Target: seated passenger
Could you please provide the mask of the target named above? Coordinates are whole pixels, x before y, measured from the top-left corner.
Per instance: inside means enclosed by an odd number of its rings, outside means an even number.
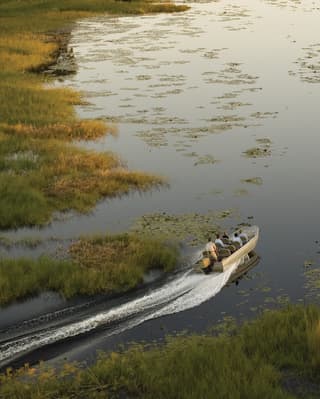
[[[240,248],[243,244],[241,239],[238,235],[238,233],[234,233],[233,237],[232,238],[232,242],[234,243],[238,243],[240,246]]]
[[[239,230],[239,235],[240,239],[244,242],[242,243],[247,243],[249,240],[247,234],[241,230]]]
[[[220,237],[220,235],[218,234],[216,234],[215,244],[221,247],[221,248],[225,248],[226,246]]]
[[[216,245],[212,241],[210,236],[206,245],[205,250],[209,252],[209,253],[213,258],[216,262],[218,259],[218,253]]]
[[[229,245],[231,243],[229,235],[225,232],[224,232],[221,239],[225,245]]]

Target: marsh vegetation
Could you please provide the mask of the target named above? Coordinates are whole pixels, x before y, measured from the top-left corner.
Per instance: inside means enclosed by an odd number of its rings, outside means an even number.
[[[46,398],[69,397],[103,398],[108,397],[173,398],[197,398],[201,397],[236,398],[263,398],[292,399],[296,397],[316,398],[320,391],[319,361],[320,329],[319,330],[320,312],[316,307],[291,306],[280,311],[266,312],[254,321],[245,323],[241,328],[236,324],[221,325],[214,335],[169,337],[164,345],[134,345],[126,351],[101,354],[96,364],[85,369],[76,364],[65,364],[62,369],[56,370],[43,365],[38,368],[27,367],[13,373],[9,369],[6,375],[2,375],[0,392],[3,399],[16,398],[33,399],[45,396]],[[291,382],[296,378],[296,383]]]
[[[111,236],[109,235],[84,238],[74,242],[65,253],[64,259],[57,259],[43,256],[37,259],[24,258],[14,259],[0,259],[0,306],[6,305],[14,300],[21,299],[47,291],[55,291],[67,298],[81,295],[110,294],[128,291],[143,282],[144,274],[150,270],[157,269],[167,272],[174,269],[178,262],[178,250],[174,244],[169,245],[160,240],[143,238],[136,235],[123,234]]]
[[[319,397],[319,309],[315,307],[291,307],[279,312],[264,310],[297,302],[319,302],[319,246],[313,246],[318,234],[315,203],[319,195],[316,146],[319,94],[319,46],[313,37],[318,25],[315,3],[310,0],[257,1],[240,7],[221,1],[192,3],[192,11],[179,15],[117,18],[119,14],[136,14],[185,10],[185,5],[129,1],[25,1],[8,0],[0,4],[0,192],[0,228],[42,224],[41,230],[25,229],[3,233],[1,244],[13,253],[40,246],[51,236],[74,238],[85,231],[127,230],[135,218],[130,235],[83,238],[74,242],[61,259],[45,256],[35,259],[2,259],[0,263],[0,292],[2,306],[53,289],[68,298],[83,294],[125,292],[142,283],[144,274],[152,268],[169,271],[177,264],[177,250],[166,243],[174,237],[192,247],[202,245],[209,235],[221,230],[221,221],[226,218],[227,230],[246,220],[257,219],[262,233],[259,250],[262,260],[258,270],[214,298],[207,281],[184,286],[190,296],[207,302],[189,302],[189,311],[176,317],[156,301],[154,306],[169,318],[151,320],[150,312],[131,303],[131,310],[150,320],[131,332],[119,333],[117,339],[127,342],[135,333],[147,340],[186,328],[198,332],[230,314],[242,320],[259,314],[258,320],[228,329],[217,337],[210,334],[169,338],[166,345],[137,345],[128,351],[107,353],[90,369],[67,364],[62,371],[26,366],[15,379],[11,369],[1,379],[0,398],[63,397],[219,397],[270,398]],[[39,347],[39,334],[22,330],[25,337],[17,342],[7,335],[2,354],[7,350],[8,363],[27,342],[30,358]],[[103,197],[117,197],[132,190],[137,193],[131,197],[100,203],[95,212],[84,217],[74,216],[44,227],[57,211],[74,210],[87,213]],[[107,349],[110,341],[105,332],[109,326],[101,333],[93,328],[84,350],[80,336],[69,335],[72,349],[81,358],[96,336]],[[162,174],[174,182],[170,190],[160,190],[148,197],[139,195],[140,191],[166,184]],[[59,353],[60,343],[66,336],[62,321],[56,333],[54,352],[67,356],[70,352]],[[74,24],[76,20],[106,11],[116,18],[94,18]],[[131,167],[151,171],[156,175],[129,171],[117,153],[121,153]],[[185,291],[179,291],[173,280],[173,294],[185,305]],[[63,52],[72,65],[53,67]],[[61,76],[58,83],[51,78],[55,74],[66,74],[68,70],[79,74]],[[119,138],[114,140],[115,122],[119,124]],[[73,27],[71,39],[74,53],[66,46]],[[47,344],[42,343],[42,356],[47,356]],[[165,291],[165,305],[173,298]],[[233,209],[218,214],[211,209]],[[214,334],[221,330],[213,325]],[[299,226],[299,234],[291,234]]]
[[[0,153],[0,228],[14,228],[25,225],[41,225],[51,220],[53,212],[74,209],[81,212],[87,211],[101,198],[126,194],[131,190],[146,190],[165,182],[162,178],[139,172],[129,172],[115,154],[106,153],[102,154],[81,150],[67,143],[72,140],[92,140],[114,132],[114,127],[97,120],[79,120],[74,111],[74,106],[83,102],[80,93],[64,88],[52,88],[50,78],[34,72],[42,71],[55,62],[67,41],[65,37],[70,28],[70,24],[79,18],[103,12],[139,14],[143,13],[181,11],[187,8],[169,3],[102,1],[75,1],[66,3],[62,1],[20,1],[13,0],[0,3],[0,112],[1,116],[0,133],[1,148]]]

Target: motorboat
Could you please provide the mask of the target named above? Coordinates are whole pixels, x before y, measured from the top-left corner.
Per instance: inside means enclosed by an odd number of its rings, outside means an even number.
[[[201,258],[196,263],[194,267],[196,271],[200,271],[205,273],[218,272],[226,272],[231,266],[235,269],[234,273],[241,269],[241,274],[245,270],[250,268],[251,264],[257,262],[257,256],[254,250],[257,244],[259,236],[259,230],[258,226],[242,227],[241,230],[234,232],[232,236],[237,232],[243,242],[241,246],[229,239],[224,240],[226,246],[218,248],[219,256],[218,260],[215,262],[208,252],[204,251]],[[246,236],[248,239],[244,241],[243,236]]]

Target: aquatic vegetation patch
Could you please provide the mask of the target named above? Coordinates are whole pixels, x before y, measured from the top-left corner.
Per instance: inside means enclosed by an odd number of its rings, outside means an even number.
[[[11,302],[47,291],[54,291],[59,292],[67,298],[77,295],[92,295],[100,293],[111,294],[117,292],[124,292],[135,287],[143,281],[144,272],[153,269],[159,269],[165,272],[172,270],[178,263],[178,252],[174,244],[169,245],[157,239],[141,238],[136,235],[123,234],[114,236],[108,235],[83,238],[71,244],[65,259],[57,259],[46,257],[41,257],[37,259],[22,258],[16,259],[9,259],[1,258],[0,263],[0,306],[4,306]]]
[[[256,139],[256,141],[259,145],[259,146],[247,149],[247,150],[243,152],[243,155],[248,158],[262,158],[270,156],[271,156],[272,153],[271,148],[272,141],[268,138],[258,138],[260,139]]]
[[[213,165],[219,162],[215,157],[209,154],[202,156],[198,156],[196,162],[195,160],[194,166],[203,165]]]
[[[268,148],[253,147],[243,152],[244,155],[248,158],[257,158],[266,157],[271,155],[271,150]]]
[[[261,177],[254,177],[250,178],[242,179],[241,182],[246,183],[257,185],[259,186],[263,184],[263,181]]]
[[[232,102],[227,102],[227,103],[217,107],[219,109],[227,110],[228,111],[232,111],[238,108],[243,107],[249,106],[253,105],[250,103],[246,103],[238,101],[230,101]]]
[[[151,147],[159,147],[168,145],[167,135],[166,137],[167,130],[159,127],[160,128],[153,128],[149,130],[141,130],[136,133],[136,136],[141,138],[147,144]]]
[[[305,293],[305,297],[309,303],[319,303],[320,299],[320,273],[319,262],[312,259],[304,260],[303,269],[303,273],[305,281],[304,285]]]
[[[291,399],[295,397],[318,397],[320,392],[319,357],[319,349],[320,337],[319,330],[320,310],[316,306],[304,306],[289,306],[282,310],[266,312],[253,321],[237,326],[233,320],[226,317],[220,329],[206,335],[167,337],[165,344],[133,344],[129,349],[119,352],[101,353],[95,364],[87,368],[76,364],[66,364],[58,370],[46,367],[43,363],[38,369],[27,366],[15,372],[11,369],[1,376],[0,395],[5,399],[15,399],[22,398],[35,399],[41,397],[51,399],[59,397],[84,397],[88,398],[117,397],[132,397],[161,399],[194,398],[266,398]],[[288,373],[297,381],[293,386],[287,385]],[[302,386],[304,390],[302,396],[296,396]],[[310,391],[316,395],[310,396]]]
[[[246,71],[243,62],[225,62],[224,57],[229,49],[224,47],[200,47],[199,42],[191,40],[188,48],[176,37],[180,32],[179,28],[187,28],[186,33],[193,28],[194,14],[190,14],[182,16],[172,16],[169,21],[157,22],[154,28],[146,30],[139,30],[139,25],[133,27],[137,28],[137,38],[131,38],[122,21],[111,27],[111,33],[115,34],[117,45],[103,46],[103,50],[98,50],[92,54],[98,59],[105,58],[106,54],[110,65],[117,63],[120,55],[129,57],[135,63],[119,70],[121,80],[129,81],[120,88],[120,101],[126,103],[123,107],[127,109],[126,114],[109,116],[107,121],[116,121],[120,123],[140,125],[132,127],[137,130],[134,134],[141,138],[149,146],[155,147],[172,146],[179,152],[184,152],[183,147],[192,145],[203,138],[213,134],[242,129],[258,125],[253,120],[261,123],[262,118],[254,118],[255,110],[253,106],[254,102],[246,98],[248,93],[262,91],[261,87],[255,87],[259,77],[251,71]],[[199,76],[198,82],[192,81],[184,68],[174,64],[172,57],[172,51],[166,49],[168,42],[171,47],[180,52],[184,62],[192,64],[200,58],[200,70],[196,72]],[[187,103],[193,94],[198,97],[197,93],[205,88],[211,82],[216,85],[209,91],[209,99],[204,98],[194,104],[188,113],[183,105]],[[145,49],[150,47],[150,37],[157,42],[159,49],[153,60],[147,53],[145,58]],[[134,97],[150,99],[150,109],[146,101],[139,105],[135,104]],[[174,30],[176,36],[172,38],[173,31],[168,27],[171,22],[178,28]],[[168,104],[180,104],[176,113]],[[118,35],[119,31],[128,33],[123,37]],[[160,70],[150,74],[148,68]],[[175,71],[169,72],[168,66],[175,67]],[[184,144],[180,146],[175,144],[184,140]],[[257,116],[266,114],[260,111]],[[225,88],[224,80],[229,85]],[[159,25],[167,27],[159,29]],[[220,112],[222,110],[235,112]],[[91,58],[84,58],[90,62]],[[220,62],[213,61],[220,58]]]
[[[258,112],[260,111],[253,113],[250,116],[255,119],[263,119],[271,117],[272,118],[276,118],[278,114],[278,112]],[[261,140],[263,140],[262,138]]]
[[[271,139],[267,138],[258,138],[257,137],[256,142],[262,145],[270,146],[272,143]]]
[[[245,120],[245,119],[246,118],[235,115],[219,115],[221,116],[214,117],[206,120],[207,122],[220,123],[232,123],[241,122]]]
[[[283,8],[288,7],[295,9],[297,9],[302,4],[302,0],[263,0],[267,3],[271,5],[276,6]]]
[[[297,66],[297,71],[289,71],[289,75],[300,77],[300,80],[304,82],[313,84],[320,83],[320,43],[316,43],[302,49],[304,52],[303,56],[298,58],[295,62]]]
[[[305,260],[304,263],[304,267],[307,268],[311,266],[315,263],[313,260]]]
[[[250,16],[250,10],[244,7],[232,4],[228,4],[224,7],[223,11],[218,14],[220,21],[224,23],[226,22],[231,23],[231,25],[225,25],[226,30],[235,31],[247,29],[252,23],[249,18]],[[232,24],[234,21],[237,24]]]
[[[227,50],[227,48],[215,48],[217,49],[213,49],[204,53],[203,52],[203,57],[210,59],[219,59],[220,56],[223,51]],[[203,49],[200,49],[196,50],[184,50],[181,52],[195,53]],[[206,76],[213,74],[215,72],[205,72],[201,75]]]
[[[221,226],[219,224],[223,219],[231,217],[233,213],[232,209],[219,212],[209,212],[205,214],[193,213],[188,214],[172,215],[165,212],[145,215],[138,219],[131,228],[131,231],[149,236],[156,236],[175,241],[184,241],[191,245],[197,245],[205,243],[210,235],[214,234],[221,230]]]
[[[234,71],[231,71],[227,68],[216,73],[215,76],[208,78],[205,79],[205,83],[210,84],[236,85],[241,85],[243,84],[248,85],[255,84],[258,78],[257,76],[241,73],[234,74],[233,75]]]

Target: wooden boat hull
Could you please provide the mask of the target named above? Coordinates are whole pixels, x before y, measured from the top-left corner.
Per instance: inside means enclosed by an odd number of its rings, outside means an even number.
[[[247,272],[253,268],[259,263],[260,259],[260,257],[254,252],[249,253],[250,259],[246,262],[245,262],[236,269],[231,275],[227,283],[227,285],[228,285],[241,279]]]
[[[240,264],[243,263],[243,258],[247,255],[254,250],[257,244],[259,236],[259,229],[256,225],[247,229],[242,229],[247,233],[250,238],[249,241],[228,257],[221,260],[221,262],[215,262],[213,269],[213,271],[222,272],[226,271],[228,268],[236,263]]]

